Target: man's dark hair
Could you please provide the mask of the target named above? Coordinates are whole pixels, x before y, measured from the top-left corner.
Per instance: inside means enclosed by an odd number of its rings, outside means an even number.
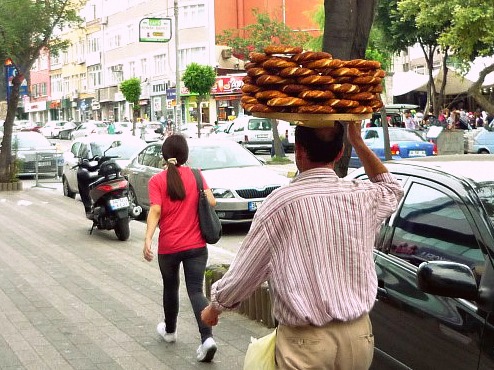
[[[295,141],[304,148],[310,161],[318,163],[331,163],[336,159],[343,147],[344,137],[344,126],[339,122],[337,120],[332,128],[314,128],[298,125],[295,130]]]

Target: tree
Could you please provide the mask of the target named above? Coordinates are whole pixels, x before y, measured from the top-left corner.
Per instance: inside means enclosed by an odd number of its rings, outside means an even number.
[[[374,20],[374,16],[378,0],[325,0],[324,3],[325,20],[323,38],[323,50],[332,54],[334,58],[345,60],[357,59],[361,59],[365,58],[371,28]],[[343,156],[341,160],[336,163],[335,170],[339,176],[345,176],[348,171],[348,166],[351,153],[351,147],[345,137],[345,148]]]
[[[1,0],[0,5],[0,59],[2,63],[9,57],[16,69],[16,75],[12,82],[12,87],[7,109],[7,113],[4,124],[4,133],[0,153],[0,182],[9,182],[15,169],[14,160],[12,153],[12,135],[13,125],[19,100],[19,90],[24,79],[29,77],[29,71],[39,55],[41,50],[48,49],[52,55],[58,55],[59,51],[63,50],[68,47],[68,42],[61,39],[55,33],[69,27],[79,26],[81,20],[78,16],[78,11],[82,6],[82,1],[68,0]]]
[[[139,100],[141,93],[141,82],[139,78],[131,78],[124,81],[120,84],[120,90],[124,96],[127,102],[132,103],[133,117],[132,130],[134,137],[136,134],[136,123],[139,116],[140,111]]]
[[[470,62],[479,56],[491,56],[494,52],[494,31],[491,26],[494,15],[494,2],[490,0],[453,0],[445,2],[436,0],[419,1],[401,0],[400,5],[401,13],[414,16],[417,27],[421,28],[426,26],[432,20],[447,18],[448,22],[443,22],[446,26],[439,31],[438,43],[444,51],[448,49],[460,71],[467,72],[471,66]],[[494,71],[494,64],[486,66],[480,73],[478,79],[468,91],[468,94],[472,96],[481,107],[488,111],[494,111],[494,105],[482,95],[481,88],[486,75]]]
[[[232,54],[243,61],[247,61],[251,52],[263,52],[264,47],[273,44],[281,44],[305,47],[311,39],[310,33],[298,30],[293,30],[284,23],[270,18],[270,14],[259,12],[258,8],[251,10],[257,22],[249,25],[241,29],[234,29],[226,30],[221,34],[216,36],[216,43],[220,45],[226,45],[232,49]],[[273,133],[275,156],[279,158],[284,156],[283,147],[278,133],[276,120],[271,120]]]
[[[200,131],[202,127],[202,110],[201,103],[205,101],[209,95],[213,86],[214,86],[216,78],[216,73],[213,67],[206,65],[200,65],[196,63],[190,63],[187,67],[182,77],[183,84],[190,92],[198,94],[197,105],[198,103],[198,123],[197,128],[198,132],[198,136],[200,139]]]

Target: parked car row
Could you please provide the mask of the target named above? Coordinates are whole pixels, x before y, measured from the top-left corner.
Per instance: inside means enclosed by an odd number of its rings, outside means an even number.
[[[250,116],[242,116],[223,124],[221,128],[216,131],[213,136],[225,138],[235,141],[254,153],[261,150],[267,151],[271,151],[273,138],[273,133],[271,120],[266,118],[261,118]],[[278,131],[285,151],[294,151],[295,133],[294,135],[295,126],[286,121],[278,120]]]
[[[230,140],[209,138],[202,139],[188,139],[189,153],[188,166],[201,169],[203,174],[217,201],[215,209],[222,223],[243,223],[251,221],[257,209],[271,192],[289,182],[288,178],[270,169],[251,153],[240,145]],[[133,204],[141,206],[146,212],[150,207],[147,184],[150,178],[155,174],[163,170],[164,166],[161,149],[162,141],[151,143],[134,156],[130,163],[124,170],[130,184],[129,195]]]

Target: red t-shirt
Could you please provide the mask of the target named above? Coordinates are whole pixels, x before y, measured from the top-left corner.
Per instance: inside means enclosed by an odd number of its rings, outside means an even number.
[[[148,185],[150,205],[161,205],[161,216],[159,222],[160,234],[159,232],[158,254],[170,254],[196,248],[204,247],[206,242],[201,233],[199,224],[198,213],[198,208],[199,194],[194,175],[190,167],[180,166],[177,169],[183,182],[186,195],[185,200],[172,201],[167,194],[167,170],[162,171],[151,178]],[[203,180],[203,189],[209,189],[209,188],[201,173]]]

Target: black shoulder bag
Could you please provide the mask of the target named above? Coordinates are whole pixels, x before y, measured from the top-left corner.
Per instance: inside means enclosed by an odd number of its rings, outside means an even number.
[[[210,205],[207,198],[203,188],[202,178],[200,172],[196,169],[192,169],[192,171],[196,180],[197,186],[199,193],[198,214],[199,218],[200,227],[202,235],[205,239],[208,244],[214,244],[218,242],[221,237],[222,233],[222,228],[221,223],[218,216],[215,211]]]

